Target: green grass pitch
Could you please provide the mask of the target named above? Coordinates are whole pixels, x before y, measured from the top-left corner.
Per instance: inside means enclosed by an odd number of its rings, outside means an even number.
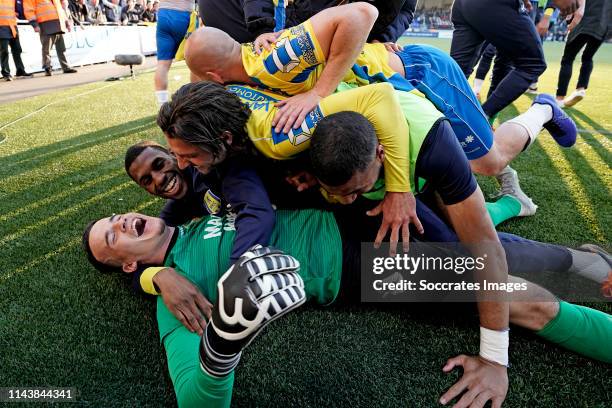
[[[123,174],[123,153],[130,144],[144,139],[163,140],[153,120],[156,109],[152,89],[152,73],[116,83],[95,83],[0,106],[0,162],[0,386],[71,386],[79,390],[79,406],[173,406],[175,402],[157,332],[153,301],[133,296],[123,276],[102,276],[89,266],[79,246],[83,226],[94,218],[134,210],[155,215],[163,202],[145,194]],[[440,307],[430,310],[426,306],[405,305],[398,307],[336,306],[324,309],[305,307],[270,326],[245,354],[237,372],[233,401],[236,406],[308,406],[419,407],[436,406],[438,397],[458,378],[458,374],[445,375],[440,371],[445,359],[460,353],[478,352],[478,321],[474,310],[468,307],[453,311]],[[581,130],[577,146],[562,151],[546,133],[512,165],[519,171],[523,188],[540,207],[535,217],[507,222],[499,228],[534,239],[566,244],[589,242],[610,244],[611,224],[612,45],[606,44],[598,54],[587,98],[569,112]],[[528,332],[512,330],[510,384],[506,407],[562,406],[609,407],[612,400],[612,368],[547,344]],[[554,93],[563,44],[545,44],[549,67],[540,80],[540,91]],[[503,121],[528,108],[532,98],[523,95],[499,117]],[[184,64],[171,70],[171,89],[176,89],[190,77]],[[480,179],[486,194],[494,193],[495,184],[489,179]],[[422,40],[448,50],[449,40]],[[595,304],[596,308],[612,312],[610,304]],[[4,125],[35,111],[31,116],[8,126]],[[577,81],[577,62],[572,85]]]

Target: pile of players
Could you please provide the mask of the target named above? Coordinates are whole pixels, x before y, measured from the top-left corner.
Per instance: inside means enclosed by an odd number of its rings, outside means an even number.
[[[124,168],[132,179],[150,193],[168,199],[159,219],[139,214],[115,215],[90,223],[82,238],[90,262],[102,271],[119,270],[137,275],[137,282],[145,292],[160,295],[157,320],[179,406],[230,406],[235,369],[243,350],[266,324],[308,301],[324,305],[343,297],[351,301],[359,287],[361,241],[380,246],[388,235],[391,256],[400,241],[405,252],[412,237],[425,242],[462,242],[474,257],[486,255],[485,268],[472,279],[493,282],[523,282],[528,291],[496,302],[475,293],[480,319],[480,355],[449,358],[444,371],[462,366],[463,377],[439,399],[445,405],[457,397],[459,406],[501,406],[507,393],[509,322],[529,329],[545,339],[592,358],[612,363],[612,353],[607,344],[612,336],[612,317],[599,311],[561,301],[544,288],[511,275],[548,271],[577,274],[601,284],[606,282],[612,261],[605,251],[593,245],[572,249],[496,232],[494,225],[512,217],[534,214],[536,207],[519,188],[515,172],[507,168],[509,162],[532,144],[543,128],[563,147],[571,147],[576,141],[576,126],[549,95],[538,95],[529,110],[493,129],[457,63],[441,51],[429,46],[365,43],[377,16],[377,9],[363,2],[325,9],[302,24],[277,33],[263,35],[253,43],[239,44],[221,30],[206,27],[195,32],[188,41],[184,58],[197,81],[183,86],[159,110],[157,122],[171,151],[154,142],[142,142],[127,149]],[[487,204],[473,174],[501,176],[501,199]],[[439,248],[432,246],[430,256],[440,255]]]

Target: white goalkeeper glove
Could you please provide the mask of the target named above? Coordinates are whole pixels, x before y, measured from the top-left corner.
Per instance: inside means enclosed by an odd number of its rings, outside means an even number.
[[[200,360],[202,369],[214,377],[221,377],[228,375],[237,365],[240,359],[241,352],[267,324],[303,304],[306,300],[303,281],[299,274],[299,261],[277,249],[256,245],[243,254],[218,281],[218,297],[213,309],[211,319],[207,326],[200,345]]]

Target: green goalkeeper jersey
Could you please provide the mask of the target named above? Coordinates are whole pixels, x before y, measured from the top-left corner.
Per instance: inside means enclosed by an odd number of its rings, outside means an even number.
[[[332,213],[319,210],[310,209],[297,211],[277,211],[275,227],[271,236],[270,245],[282,250],[298,259],[301,265],[299,274],[303,278],[308,299],[320,304],[332,303],[339,291],[342,268],[342,244],[337,224]],[[217,298],[217,282],[230,266],[229,261],[235,235],[234,216],[230,214],[224,217],[208,216],[178,227],[178,236],[174,245],[166,257],[165,266],[174,268],[195,283],[207,299],[213,304]],[[168,310],[160,297],[157,306],[157,314],[161,339],[181,324]]]

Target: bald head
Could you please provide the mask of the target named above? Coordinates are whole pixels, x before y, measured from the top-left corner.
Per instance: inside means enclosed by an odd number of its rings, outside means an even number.
[[[228,34],[221,30],[210,27],[202,27],[191,34],[187,42],[185,52],[185,59],[188,66],[191,71],[202,80],[212,80],[216,82],[225,82],[232,79],[224,77],[227,73],[235,70],[234,64],[242,65],[240,57],[240,44],[231,38]]]

